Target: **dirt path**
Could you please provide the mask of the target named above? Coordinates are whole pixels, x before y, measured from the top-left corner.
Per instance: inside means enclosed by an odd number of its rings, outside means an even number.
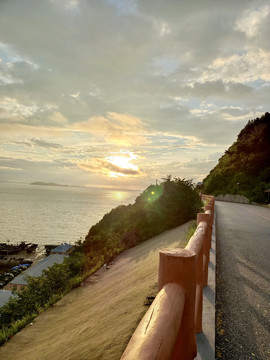
[[[156,294],[158,272],[159,250],[165,247],[174,247],[181,246],[185,240],[185,235],[189,225],[188,223],[153,238],[142,244],[126,251],[116,258],[110,269],[103,268],[98,271],[99,275],[93,276],[82,286],[72,291],[56,304],[56,306],[44,312],[34,321],[33,325],[29,325],[17,334],[0,349],[0,360],[14,360],[18,359],[31,360],[58,360],[62,359],[69,360],[116,360],[120,358],[130,337],[134,331],[142,315],[149,308],[143,305],[147,295]]]

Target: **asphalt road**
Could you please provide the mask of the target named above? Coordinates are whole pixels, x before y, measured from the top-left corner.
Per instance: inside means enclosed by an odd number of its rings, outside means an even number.
[[[217,257],[216,292],[216,359],[233,360],[256,359],[265,360],[270,359],[270,209],[252,205],[223,202],[216,202],[217,218]]]

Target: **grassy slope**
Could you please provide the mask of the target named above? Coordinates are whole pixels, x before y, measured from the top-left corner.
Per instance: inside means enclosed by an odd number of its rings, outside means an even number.
[[[57,360],[61,359],[74,360],[115,360],[120,358],[130,337],[135,329],[142,315],[148,309],[143,305],[146,296],[153,294],[156,289],[158,270],[158,253],[160,248],[182,246],[185,239],[185,234],[188,229],[188,223],[174,229],[170,230],[126,251],[119,256],[109,270],[101,269],[98,277],[92,276],[85,285],[74,290],[57,303],[55,307],[41,314],[35,321],[33,325],[29,325],[6,344],[0,348],[0,359],[5,360],[27,359],[32,360]],[[90,284],[94,279],[98,279],[96,283]]]

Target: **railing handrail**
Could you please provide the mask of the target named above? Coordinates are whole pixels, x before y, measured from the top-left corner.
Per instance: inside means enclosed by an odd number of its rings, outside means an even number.
[[[205,234],[207,230],[207,223],[203,221],[201,221],[198,225],[193,235],[190,239],[188,243],[185,248],[188,250],[194,251],[196,255],[197,256],[198,256],[203,246],[203,242]]]
[[[165,285],[156,297],[134,333],[130,342],[129,346],[124,353],[121,359],[123,360],[128,359],[140,360],[153,359],[159,360],[170,359],[180,328],[184,308],[185,298],[185,292],[183,288],[177,284],[173,283],[170,283]]]
[[[121,359],[122,360],[162,360],[167,359],[174,360],[178,359],[185,360],[190,360],[195,358],[197,354],[197,350],[195,334],[202,331],[203,286],[207,286],[208,276],[208,264],[211,245],[211,241],[215,202],[214,197],[208,196],[202,196],[210,201],[204,208],[205,212],[197,214],[197,227],[194,234],[190,239],[185,249],[164,249],[160,251],[160,255],[158,288],[159,292],[151,306],[141,321],[138,327],[134,333]]]

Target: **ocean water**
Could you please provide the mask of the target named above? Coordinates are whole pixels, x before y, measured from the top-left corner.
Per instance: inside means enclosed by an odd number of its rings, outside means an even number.
[[[0,183],[0,242],[7,242],[14,244],[23,241],[37,243],[41,245],[50,244],[59,244],[65,242],[72,244],[79,239],[84,239],[91,226],[98,222],[107,213],[113,208],[119,205],[133,203],[140,192],[132,190],[118,190],[94,188],[47,186],[5,183]]]

